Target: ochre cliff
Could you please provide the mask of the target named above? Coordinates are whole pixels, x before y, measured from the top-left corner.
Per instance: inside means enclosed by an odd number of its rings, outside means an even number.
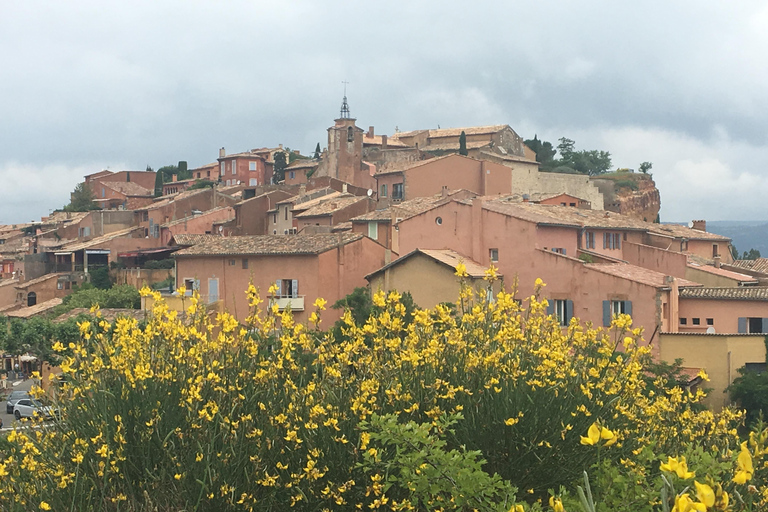
[[[661,204],[660,193],[649,175],[628,173],[623,175],[613,175],[609,177],[598,177],[592,178],[593,184],[599,188],[604,197],[604,206],[606,210],[617,212],[641,220],[652,222],[657,218]]]

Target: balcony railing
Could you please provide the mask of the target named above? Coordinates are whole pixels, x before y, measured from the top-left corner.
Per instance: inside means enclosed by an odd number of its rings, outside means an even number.
[[[284,310],[290,307],[291,311],[304,311],[304,300],[305,296],[301,295],[302,296],[288,297],[271,297],[271,304],[277,304],[279,310]]]

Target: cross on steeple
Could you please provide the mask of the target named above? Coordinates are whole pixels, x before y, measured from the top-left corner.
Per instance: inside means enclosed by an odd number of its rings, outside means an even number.
[[[347,102],[346,91],[346,87],[349,82],[345,81],[341,81],[344,85],[344,94],[343,101],[341,107],[340,118],[350,118],[350,113],[349,106]]]

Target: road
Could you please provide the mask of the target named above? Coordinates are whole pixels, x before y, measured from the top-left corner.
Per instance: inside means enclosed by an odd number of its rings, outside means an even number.
[[[8,394],[13,390],[29,391],[34,383],[34,379],[28,379],[24,381],[14,381],[15,386],[4,391],[2,395],[2,402],[0,402],[0,418],[2,418],[3,424],[2,431],[10,430],[15,420],[12,414],[6,414],[6,402]]]

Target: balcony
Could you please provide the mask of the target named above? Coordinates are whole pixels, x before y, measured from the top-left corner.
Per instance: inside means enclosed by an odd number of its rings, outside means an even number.
[[[289,297],[272,297],[270,300],[270,304],[277,304],[280,312],[290,307],[291,311],[304,311],[304,300],[305,296],[301,296]]]

